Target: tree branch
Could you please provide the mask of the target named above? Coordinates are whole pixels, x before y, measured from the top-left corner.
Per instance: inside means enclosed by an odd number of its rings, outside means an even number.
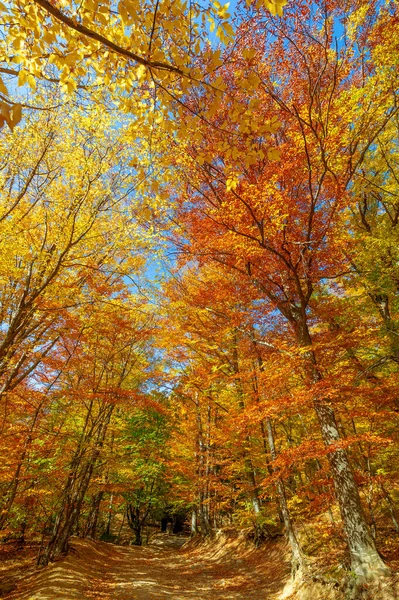
[[[46,0],[34,0],[34,2],[58,20],[77,32],[98,42],[115,53],[125,58],[130,59],[141,65],[151,68],[169,71],[176,73],[185,78],[189,75],[179,68],[164,62],[148,60],[137,54],[119,46],[107,38],[81,24],[76,22]]]

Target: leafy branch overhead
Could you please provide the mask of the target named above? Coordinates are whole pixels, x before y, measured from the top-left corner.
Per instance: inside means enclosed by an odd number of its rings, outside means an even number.
[[[208,73],[199,67],[198,58],[207,46],[208,29],[215,30],[217,37],[225,44],[233,40],[234,34],[227,3],[224,7],[218,2],[203,5],[178,1],[137,2],[121,0],[116,7],[107,2],[86,1],[79,4],[50,2],[46,0],[29,0],[3,5],[1,21],[6,38],[1,59],[5,66],[0,72],[18,74],[18,84],[35,90],[38,82],[58,82],[64,92],[71,94],[83,87],[95,94],[105,87],[120,108],[137,116],[151,108],[164,115],[166,122],[171,109],[191,85],[208,86],[208,77],[220,64],[220,50],[214,49]],[[282,14],[283,1],[274,3],[267,0],[264,6],[274,14]],[[4,102],[11,102],[3,79],[1,85]]]

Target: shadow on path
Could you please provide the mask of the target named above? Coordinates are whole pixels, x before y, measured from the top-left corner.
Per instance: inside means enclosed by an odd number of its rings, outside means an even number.
[[[283,541],[271,542],[262,549],[239,552],[237,548],[224,548],[223,557],[219,559],[209,551],[203,552],[200,547],[192,549],[181,548],[186,538],[158,534],[149,547],[125,547],[74,538],[71,544],[71,553],[61,560],[35,573],[22,581],[14,592],[6,596],[7,600],[87,600],[91,599],[112,600],[159,600],[163,599],[180,600],[231,600],[236,599],[277,600],[290,574]]]

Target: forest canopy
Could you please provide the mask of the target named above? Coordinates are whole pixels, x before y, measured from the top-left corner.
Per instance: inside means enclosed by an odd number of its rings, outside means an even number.
[[[322,572],[371,582],[397,569],[399,546],[398,412],[399,408],[399,126],[398,99],[399,16],[396,2],[280,0],[239,1],[236,5],[160,0],[83,1],[16,0],[0,4],[0,449],[0,533],[2,540],[38,541],[38,562],[44,565],[66,551],[72,534],[120,542],[128,529],[135,544],[145,543],[154,524],[166,520],[206,537],[222,527],[249,528],[256,543],[284,533],[290,545],[293,577],[310,573],[315,557]]]

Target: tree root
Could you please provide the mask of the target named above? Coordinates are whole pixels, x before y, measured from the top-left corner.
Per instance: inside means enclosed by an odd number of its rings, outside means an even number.
[[[395,581],[394,576],[390,576],[369,578],[356,576],[347,577],[343,591],[343,596],[344,600],[399,600],[399,588],[398,581]]]
[[[325,586],[326,590],[326,596],[336,598],[336,600],[399,600],[399,577],[391,576],[376,576],[372,578],[363,577],[347,572],[339,579],[314,572],[314,566],[309,563],[303,556],[301,560],[297,560],[291,563],[291,573],[292,581],[299,586],[297,592],[300,598],[300,590],[308,588],[312,590],[312,586],[318,585]],[[318,595],[317,600],[323,597]],[[318,594],[323,593],[319,590]]]
[[[323,585],[332,587],[338,589],[342,588],[342,582],[339,581],[333,578],[324,577],[320,575],[314,574],[309,574],[308,576],[304,578],[306,582],[307,581],[311,581],[315,583],[319,583]]]

